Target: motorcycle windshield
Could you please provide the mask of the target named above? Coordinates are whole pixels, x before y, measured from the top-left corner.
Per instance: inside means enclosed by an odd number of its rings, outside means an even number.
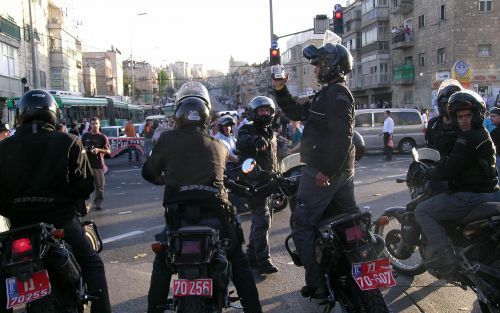
[[[439,151],[429,148],[421,148],[417,150],[419,160],[428,160],[436,162],[440,160],[440,155]]]

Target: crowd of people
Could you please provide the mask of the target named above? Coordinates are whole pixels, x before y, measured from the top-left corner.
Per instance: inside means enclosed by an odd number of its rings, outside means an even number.
[[[297,194],[297,205],[291,218],[292,237],[305,270],[305,283],[300,292],[306,298],[326,299],[330,294],[324,271],[317,262],[315,246],[316,230],[327,207],[333,203],[337,214],[350,214],[359,212],[354,195],[355,146],[353,142],[355,111],[355,100],[346,85],[346,75],[352,70],[352,57],[347,49],[339,44],[327,43],[318,48],[311,44],[303,49],[303,54],[313,67],[317,80],[324,86],[314,96],[303,101],[293,97],[287,87],[287,78],[273,79],[274,99],[261,95],[252,99],[247,110],[239,106],[236,115],[210,116],[211,104],[207,89],[198,82],[187,82],[178,91],[173,121],[147,120],[139,129],[138,134],[145,139],[145,160],[141,173],[145,181],[164,186],[165,228],[156,238],[164,238],[167,231],[179,227],[177,214],[182,214],[180,208],[194,209],[197,202],[199,215],[217,213],[225,230],[238,227],[231,216],[239,200],[227,194],[224,175],[230,177],[245,158],[254,158],[262,169],[276,172],[279,159],[290,153],[299,152],[304,166]],[[10,218],[14,227],[41,221],[53,223],[71,235],[68,239],[82,268],[89,292],[97,297],[92,304],[91,312],[111,312],[102,259],[89,246],[76,219],[76,213],[93,192],[92,207],[96,210],[102,209],[104,186],[104,155],[111,154],[108,138],[100,132],[99,117],[72,124],[67,130],[65,121],[56,124],[56,104],[51,95],[41,89],[25,93],[19,102],[20,126],[15,136],[9,137],[8,124],[0,124],[0,188],[0,213]],[[452,266],[456,261],[438,221],[454,221],[469,212],[464,205],[491,200],[498,189],[493,143],[500,143],[500,108],[494,107],[489,113],[491,137],[482,124],[486,108],[481,97],[455,84],[440,88],[438,95],[440,116],[430,118],[428,111],[421,112],[428,146],[440,151],[443,158],[435,171],[425,174],[438,182],[447,181],[448,190],[420,204],[415,212],[425,235],[431,239],[434,259],[443,261],[429,266]],[[245,312],[258,313],[262,310],[251,267],[256,268],[260,274],[269,275],[280,271],[272,259],[269,241],[272,218],[267,197],[255,197],[246,201],[251,215],[251,224],[248,243],[244,252],[241,238],[234,238],[233,232],[224,233],[235,243],[227,255],[232,264],[232,280],[239,294]],[[164,311],[160,307],[166,304],[172,272],[164,251],[157,253],[154,260],[148,299],[148,313]],[[386,110],[383,131],[386,160],[392,160],[392,138],[394,126],[390,110]],[[15,184],[24,184],[39,193],[48,191],[58,205],[43,203]],[[18,141],[34,152],[25,158],[14,156]],[[32,179],[29,169],[54,164],[54,168],[47,168],[39,180]],[[14,199],[28,199],[38,210],[23,211]],[[242,178],[253,184],[270,179],[263,170],[260,176]],[[131,138],[138,135],[130,119],[125,126],[126,135]],[[129,160],[142,161],[136,149],[129,149]],[[18,183],[10,181],[14,171],[23,171]],[[460,209],[453,212],[443,209],[451,205]],[[30,186],[41,180],[44,186]],[[31,164],[18,165],[20,159]]]

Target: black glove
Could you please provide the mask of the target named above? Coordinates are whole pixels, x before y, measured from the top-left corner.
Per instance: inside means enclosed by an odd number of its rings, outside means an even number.
[[[262,151],[266,149],[269,145],[269,143],[265,138],[261,137],[256,137],[258,138],[254,139],[254,146],[258,151]]]

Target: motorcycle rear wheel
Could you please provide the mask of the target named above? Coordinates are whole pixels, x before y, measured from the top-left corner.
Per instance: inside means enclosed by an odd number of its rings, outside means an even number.
[[[194,296],[189,296],[187,297],[183,297],[180,301],[178,313],[209,313],[207,309],[205,301],[203,298]]]
[[[413,253],[409,258],[405,259],[400,259],[391,254],[387,248],[387,245],[394,243],[394,236],[391,241],[387,236],[391,230],[401,230],[401,220],[397,216],[393,215],[385,215],[385,214],[381,216],[385,216],[389,218],[389,224],[382,226],[377,226],[376,233],[383,237],[386,242],[386,247],[384,248],[384,252],[385,256],[389,257],[392,265],[396,271],[400,273],[405,275],[412,276],[418,275],[424,273],[426,270],[423,264],[423,262],[418,246]],[[396,233],[391,232],[395,237]],[[398,236],[401,236],[400,232]]]
[[[59,302],[54,294],[48,296],[27,304],[26,309],[26,313],[58,313],[63,311]],[[78,308],[75,307],[71,308],[66,308],[64,312],[80,313],[79,312]]]
[[[350,287],[348,286],[347,290],[351,290],[348,292],[341,292],[338,294],[340,297],[339,301],[342,305],[341,310],[342,312],[351,313],[391,313],[379,289],[368,290],[366,291],[361,291],[357,286],[355,282],[351,280]]]

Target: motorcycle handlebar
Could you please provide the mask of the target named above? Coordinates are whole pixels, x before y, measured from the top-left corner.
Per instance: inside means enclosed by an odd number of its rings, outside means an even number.
[[[254,195],[253,194],[249,188],[243,185],[239,184],[232,180],[228,179],[226,179],[225,184],[236,193],[239,194],[250,196]]]

